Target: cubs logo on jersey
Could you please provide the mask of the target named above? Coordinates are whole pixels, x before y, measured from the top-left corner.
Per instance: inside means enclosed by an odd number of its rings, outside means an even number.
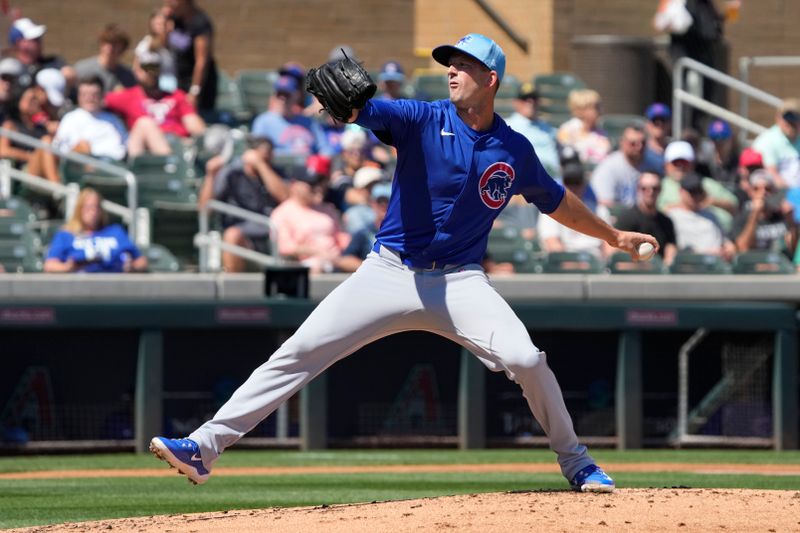
[[[482,174],[479,181],[479,192],[481,199],[486,206],[492,209],[498,209],[503,206],[509,193],[515,177],[514,169],[508,164],[504,162],[496,162],[489,166]]]

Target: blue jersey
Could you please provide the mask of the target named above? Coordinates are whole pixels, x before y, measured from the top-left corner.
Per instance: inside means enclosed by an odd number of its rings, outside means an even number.
[[[430,103],[411,100],[384,101],[372,99],[360,112],[356,122],[364,127],[381,132],[383,138],[398,149],[398,159],[387,215],[376,237],[379,243],[421,263],[435,261],[441,264],[480,263],[485,253],[489,234],[494,220],[513,195],[521,194],[544,213],[551,213],[558,207],[565,193],[564,188],[546,173],[527,138],[512,130],[497,114],[489,131],[480,132],[470,129],[458,116],[455,108],[447,99]]]
[[[48,251],[47,259],[56,258],[63,262],[72,259],[80,265],[79,270],[86,272],[123,272],[124,261],[138,258],[141,254],[137,247],[131,242],[123,227],[114,223],[88,235],[76,235],[64,230],[57,232],[53,239]]]

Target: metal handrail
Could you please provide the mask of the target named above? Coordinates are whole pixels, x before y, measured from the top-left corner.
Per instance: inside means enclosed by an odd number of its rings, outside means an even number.
[[[286,263],[278,257],[277,246],[277,228],[272,220],[268,216],[250,211],[212,198],[198,209],[198,221],[199,231],[194,240],[195,246],[199,248],[199,260],[201,273],[213,270],[211,262],[216,268],[219,262],[210,256],[210,251],[216,255],[222,250],[265,266],[270,266]],[[269,231],[269,238],[270,254],[265,254],[227,243],[222,242],[217,232],[209,232],[209,219],[211,211],[218,212],[249,221],[267,227]]]
[[[745,56],[740,58],[739,63],[739,78],[742,82],[750,84],[750,67],[796,67],[800,66],[800,56],[755,56],[751,57]],[[744,94],[740,97],[740,115],[747,118],[749,114],[749,100],[748,95]]]
[[[683,113],[682,104],[686,103],[710,114],[727,120],[742,128],[757,134],[767,129],[748,119],[707,101],[684,90],[683,83],[683,70],[690,70],[755,99],[777,108],[782,105],[782,100],[776,96],[754,87],[738,79],[710,67],[693,59],[685,57],[678,60],[673,67],[673,133],[678,136],[682,129]]]
[[[53,146],[33,137],[0,126],[0,137],[7,137],[15,142],[28,147],[43,149],[61,158],[91,166],[109,174],[123,178],[126,183],[128,208],[132,214],[137,212],[138,202],[136,178],[132,172],[126,169],[120,168],[105,161],[74,152],[63,152]],[[130,223],[128,227],[130,238],[137,243],[138,224]],[[121,213],[113,211],[113,206],[110,212]],[[131,216],[132,223],[135,217]]]

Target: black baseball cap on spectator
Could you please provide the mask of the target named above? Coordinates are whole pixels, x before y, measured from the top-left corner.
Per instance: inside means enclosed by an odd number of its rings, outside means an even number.
[[[291,179],[309,184],[312,187],[320,184],[325,180],[325,176],[315,172],[313,168],[309,168],[304,165],[296,165],[289,172]]]
[[[702,182],[702,177],[698,173],[694,172],[690,172],[685,175],[680,181],[681,188],[685,190],[691,194],[705,193]]]

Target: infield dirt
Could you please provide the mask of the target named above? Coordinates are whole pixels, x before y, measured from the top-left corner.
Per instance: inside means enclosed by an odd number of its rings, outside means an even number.
[[[56,525],[15,530],[19,532],[144,532],[239,533],[273,531],[292,532],[324,531],[329,532],[409,532],[450,530],[455,531],[510,533],[520,531],[555,532],[587,531],[688,532],[769,532],[800,531],[800,492],[729,489],[622,489],[612,494],[581,494],[564,491],[479,494],[387,502],[295,508],[227,511],[195,514],[142,517]]]

